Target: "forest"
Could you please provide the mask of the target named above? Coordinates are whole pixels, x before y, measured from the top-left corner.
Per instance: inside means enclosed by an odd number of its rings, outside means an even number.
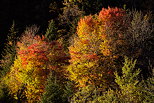
[[[154,14],[154,0],[1,0],[0,3],[0,103],[153,103],[154,99]]]

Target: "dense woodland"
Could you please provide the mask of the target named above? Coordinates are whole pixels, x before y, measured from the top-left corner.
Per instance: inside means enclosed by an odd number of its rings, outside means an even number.
[[[154,99],[154,19],[153,15],[154,11],[154,4],[153,0],[23,0],[0,0],[0,47],[1,51],[0,62],[0,103],[153,103]]]

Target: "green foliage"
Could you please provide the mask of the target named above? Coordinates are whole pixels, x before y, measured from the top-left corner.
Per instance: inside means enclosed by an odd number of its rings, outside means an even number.
[[[120,101],[120,99],[118,97],[118,93],[115,91],[110,89],[107,91],[103,92],[103,96],[97,96],[95,100],[94,99],[92,103],[126,103],[124,101]]]
[[[115,81],[117,84],[117,88],[113,90],[111,89],[108,90],[102,93],[102,95],[98,96],[97,97],[94,101],[94,103],[96,102],[101,103],[142,103],[143,100],[145,95],[142,94],[142,90],[143,88],[139,85],[139,81],[138,79],[140,71],[140,70],[135,68],[136,60],[130,59],[127,57],[125,57],[125,58],[124,66],[122,68],[122,72],[120,74],[116,72],[115,73]]]
[[[92,103],[93,100],[97,97],[99,93],[95,86],[91,85],[89,85],[78,89],[73,95],[73,97],[71,99],[71,103]]]
[[[128,59],[126,56],[125,59],[124,66],[122,68],[122,75],[118,75],[117,71],[115,74],[116,77],[114,78],[116,78],[115,81],[119,86],[120,90],[119,92],[121,92],[120,97],[121,100],[127,102],[131,102],[136,103],[137,101],[137,103],[141,101],[141,94],[142,94],[140,89],[141,89],[138,85],[139,81],[138,78],[140,71],[139,69],[135,69],[136,59],[134,62],[132,59]]]
[[[148,70],[147,67],[147,60],[152,61],[152,66],[153,64],[154,46],[153,23],[151,14],[146,14],[136,11],[128,11],[125,6],[124,9],[117,8],[104,8],[101,10],[102,7],[107,7],[106,3],[112,4],[112,0],[107,1],[99,0],[51,0],[50,7],[49,5],[52,20],[50,20],[44,36],[35,35],[38,33],[38,29],[35,25],[27,28],[18,42],[17,32],[14,21],[10,29],[2,56],[3,57],[0,61],[0,102],[5,103],[34,103],[38,102],[45,103],[119,103],[153,103],[154,97],[154,77],[153,73],[147,80],[138,79],[139,75]],[[124,56],[127,56],[123,65],[122,64]],[[66,53],[64,53],[69,51],[69,58]],[[113,5],[119,2],[121,1],[117,0]],[[83,15],[89,15],[82,18]],[[140,70],[136,68],[141,67]],[[127,0],[128,2],[133,0]],[[133,60],[137,58],[139,60]],[[150,68],[151,71],[154,68]],[[68,58],[70,59],[68,63]]]
[[[67,100],[68,99],[63,96],[64,95],[64,91],[61,86],[61,84],[60,86],[56,78],[56,77],[53,76],[51,72],[48,77],[46,86],[45,87],[45,92],[43,94],[42,98],[41,103],[68,103],[66,102]]]
[[[143,90],[144,98],[143,103],[152,103],[154,99],[154,70],[153,68],[152,77],[149,77],[147,80],[143,81],[142,85],[140,86],[143,86]]]
[[[13,63],[15,59],[16,53],[16,43],[18,38],[17,35],[17,30],[15,29],[15,25],[14,21],[9,31],[9,34],[7,36],[7,41],[5,45],[4,49],[2,53],[2,60],[1,58],[0,63],[1,61],[0,66],[2,70],[0,70],[0,77],[1,77],[5,76],[8,71],[9,73],[10,67]]]
[[[53,41],[51,40],[56,40],[57,38],[57,29],[55,23],[55,21],[54,20],[50,20],[49,23],[48,27],[46,31],[45,36],[48,40]]]
[[[72,81],[67,80],[64,85],[64,90],[63,88],[64,92],[64,97],[68,99],[67,100],[69,103],[74,92],[74,86]]]
[[[123,88],[123,87],[125,83],[127,88],[127,83],[129,86],[129,83],[133,84],[134,86],[138,83],[137,78],[137,77],[140,72],[139,70],[135,70],[136,59],[135,61],[131,60],[133,59],[129,60],[128,57],[125,57],[125,60],[124,65],[122,69],[122,76],[119,76],[117,72],[115,74],[116,78],[115,82],[116,80],[116,83],[121,87],[119,88]]]

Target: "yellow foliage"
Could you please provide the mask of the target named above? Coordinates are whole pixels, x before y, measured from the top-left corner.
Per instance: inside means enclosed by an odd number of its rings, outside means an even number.
[[[77,32],[77,37],[74,37],[74,42],[70,45],[69,50],[71,59],[70,60],[70,65],[67,70],[70,72],[69,78],[72,80],[76,82],[78,86],[84,86],[90,84],[97,85],[95,86],[103,84],[105,88],[106,87],[110,86],[111,83],[112,85],[113,78],[113,74],[115,67],[115,63],[114,61],[120,56],[122,56],[122,51],[124,51],[128,48],[119,48],[119,46],[124,46],[125,42],[123,39],[122,29],[118,29],[119,27],[117,26],[123,26],[122,22],[124,14],[125,16],[125,11],[121,9],[115,8],[109,8],[107,9],[103,8],[101,12],[97,15],[91,16],[93,15],[82,17],[78,23]]]
[[[41,94],[44,92],[45,84],[47,77],[50,71],[54,71],[56,74],[58,78],[56,79],[61,79],[61,82],[64,78],[65,69],[62,67],[67,61],[67,57],[63,50],[62,46],[57,42],[56,41],[50,42],[49,42],[43,37],[35,36],[34,35],[33,40],[28,40],[31,42],[27,44],[26,41],[22,40],[18,44],[18,53],[17,57],[14,62],[14,63],[11,68],[10,71],[4,79],[5,83],[6,83],[14,96],[14,97],[18,97],[17,96],[18,91],[24,87],[25,87],[24,94],[26,96],[27,100],[28,103],[38,102],[40,99]],[[25,36],[24,36],[24,38],[29,38]]]

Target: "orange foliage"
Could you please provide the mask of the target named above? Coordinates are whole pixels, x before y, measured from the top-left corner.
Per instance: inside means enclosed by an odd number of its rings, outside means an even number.
[[[125,15],[125,10],[117,8],[116,6],[116,8],[112,8],[108,7],[108,9],[102,8],[102,9],[99,14],[98,18],[102,21],[105,21],[106,22],[120,20],[121,21],[123,16]]]
[[[43,93],[45,85],[45,82],[49,73],[49,72],[54,71],[56,76],[57,75],[58,75],[57,78],[58,79],[62,82],[63,82],[65,77],[64,75],[65,71],[63,67],[64,64],[68,62],[67,61],[68,58],[64,52],[62,47],[61,44],[56,41],[48,42],[50,41],[46,40],[44,36],[42,36],[24,35],[21,39],[21,41],[17,43],[18,48],[17,52],[18,50],[17,58],[14,63],[9,74],[8,72],[8,78],[7,82],[10,89],[11,89],[12,93],[13,94],[17,93],[19,89],[21,89],[23,85],[26,87],[25,94],[29,103],[36,102],[38,102],[42,93]],[[27,41],[24,39],[28,39]]]
[[[126,50],[126,44],[124,40],[123,31],[123,18],[125,14],[125,10],[117,8],[110,8],[106,9],[104,8],[100,11],[99,15],[91,16],[93,15],[83,17],[78,23],[77,32],[77,37],[74,38],[74,42],[72,44],[69,48],[70,56],[71,56],[70,63],[71,63],[67,70],[68,70],[70,74],[69,78],[77,83],[78,86],[85,86],[89,84],[98,85],[102,84],[105,88],[106,88],[111,85],[114,79],[113,77],[114,77],[113,73],[116,67],[115,62],[115,61],[118,57],[123,55],[122,52]],[[125,47],[125,49],[123,48],[119,48],[119,46],[121,47]]]

